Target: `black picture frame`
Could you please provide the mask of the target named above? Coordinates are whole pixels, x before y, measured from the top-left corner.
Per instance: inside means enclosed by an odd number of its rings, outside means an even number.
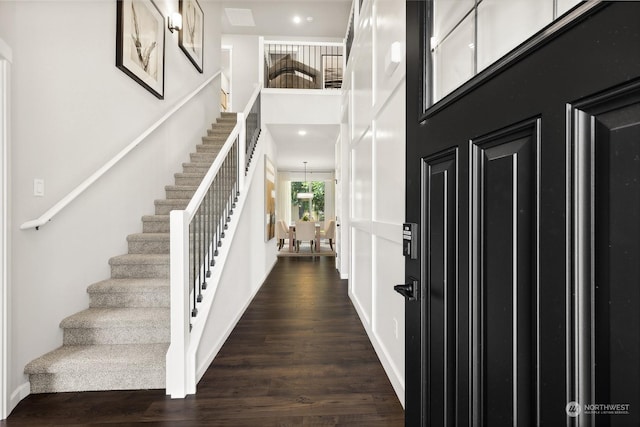
[[[152,0],[117,0],[116,51],[116,66],[159,99],[164,99],[165,38],[165,18]]]
[[[204,31],[204,13],[200,5],[197,0],[179,0],[179,11],[182,16],[183,26],[179,33],[179,38],[178,42],[179,46],[196,69],[203,74]]]

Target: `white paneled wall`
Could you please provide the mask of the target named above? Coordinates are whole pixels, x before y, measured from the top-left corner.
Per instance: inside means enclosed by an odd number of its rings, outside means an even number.
[[[405,38],[405,0],[365,0],[356,23],[355,39],[345,75],[345,88],[351,88],[350,93],[343,97],[344,124],[339,145],[341,155],[341,170],[336,174],[343,181],[350,177],[350,186],[341,190],[343,218],[348,214],[348,221],[342,221],[342,234],[350,238],[351,252],[349,271],[349,292],[354,305],[393,386],[400,400],[404,404],[404,299],[393,291],[393,285],[404,282],[404,259],[402,255],[402,226],[405,216],[405,65],[404,54],[401,63],[392,65],[389,61],[391,46],[399,41],[404,52]]]

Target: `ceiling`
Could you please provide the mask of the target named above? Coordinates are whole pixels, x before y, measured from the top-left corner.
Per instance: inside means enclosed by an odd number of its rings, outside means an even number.
[[[266,124],[278,148],[278,169],[282,171],[300,171],[304,169],[304,161],[307,161],[307,171],[333,171],[335,167],[334,155],[335,151],[335,143],[338,137],[340,129],[340,125],[302,125]],[[302,136],[297,133],[301,130],[306,131],[306,135]]]
[[[222,17],[222,34],[241,34],[267,36],[303,37],[345,38],[351,6],[351,0],[326,0],[322,1],[312,0],[283,1],[269,0],[255,0],[251,1],[237,0],[220,1],[223,10]],[[224,8],[243,9],[251,9],[255,23],[255,27],[239,26],[232,26],[224,12]],[[299,16],[302,21],[298,24],[293,22],[294,16]],[[308,22],[306,17],[312,17],[312,21]]]

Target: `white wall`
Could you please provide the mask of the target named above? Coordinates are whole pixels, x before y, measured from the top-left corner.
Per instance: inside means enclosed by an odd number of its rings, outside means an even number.
[[[265,153],[273,162],[276,157],[276,147],[267,129],[263,128],[253,159],[251,167],[256,169],[245,191],[247,199],[239,218],[235,214],[231,221],[238,221],[236,230],[224,270],[221,277],[200,346],[197,351],[196,360],[198,379],[202,377],[211,362],[222,346],[261,286],[277,260],[277,238],[265,242],[265,163],[264,159]]]
[[[259,81],[259,37],[250,35],[222,35],[222,45],[232,47],[231,64],[232,73],[231,78],[232,83],[231,94],[231,100],[234,111],[240,111],[244,109],[252,94],[256,85]]]
[[[116,3],[111,1],[49,0],[45,1],[0,1],[0,37],[12,46],[14,56],[12,86],[12,220],[12,306],[9,381],[12,406],[28,393],[27,377],[23,373],[24,366],[31,360],[61,345],[62,333],[58,325],[63,318],[88,307],[87,285],[110,277],[108,258],[127,252],[125,235],[141,231],[141,216],[154,212],[153,199],[164,197],[164,186],[173,182],[173,175],[219,113],[219,80],[206,89],[51,222],[38,230],[19,231],[19,225],[40,215],[123,148],[181,99],[220,68],[219,3],[201,2],[205,16],[205,48],[204,74],[199,74],[177,45],[178,35],[166,31],[165,72],[165,100],[157,99],[115,66]],[[155,1],[165,15],[178,9],[178,0]],[[45,197],[32,196],[34,178],[45,179]]]
[[[311,94],[309,90],[283,89],[264,89],[261,96],[263,105],[262,116],[263,123],[268,124],[340,124],[340,102],[341,98],[340,91],[315,91]]]
[[[404,299],[393,291],[393,285],[404,281],[404,259],[402,255],[402,224],[405,218],[405,67],[404,59],[393,72],[388,73],[385,60],[393,42],[405,43],[405,2],[401,0],[365,0],[360,15],[350,59],[345,75],[346,79],[344,87],[352,89],[343,99],[343,110],[347,108],[339,148],[342,159],[339,181],[352,183],[349,189],[341,188],[341,196],[350,198],[349,211],[342,206],[342,216],[349,212],[348,235],[351,239],[351,261],[349,279],[349,294],[400,401],[404,403]]]

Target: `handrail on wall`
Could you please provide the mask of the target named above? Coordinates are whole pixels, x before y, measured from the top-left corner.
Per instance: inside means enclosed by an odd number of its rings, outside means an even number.
[[[166,121],[182,107],[212,82],[213,80],[221,75],[221,70],[219,70],[188,95],[179,102],[164,115],[122,150],[100,168],[44,213],[39,218],[25,222],[20,227],[21,231],[33,228],[38,230],[40,226],[44,225],[86,190],[142,142],[148,136]]]

